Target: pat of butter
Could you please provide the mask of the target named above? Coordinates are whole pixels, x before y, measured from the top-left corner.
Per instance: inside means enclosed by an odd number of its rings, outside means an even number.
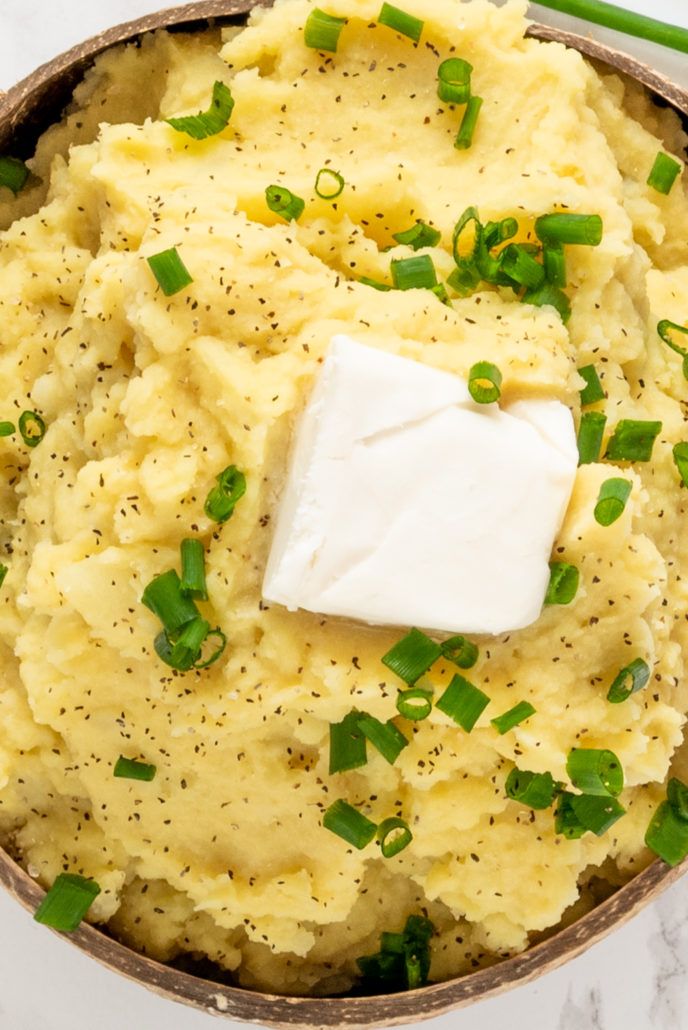
[[[298,429],[263,587],[264,599],[290,608],[383,624],[451,632],[495,634],[528,626],[539,617],[549,580],[549,556],[570,499],[578,461],[574,424],[570,409],[555,400],[522,400],[505,407],[474,404],[463,379],[337,335],[332,344]]]

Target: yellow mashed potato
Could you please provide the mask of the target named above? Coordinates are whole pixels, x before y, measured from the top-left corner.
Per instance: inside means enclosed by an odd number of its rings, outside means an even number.
[[[657,150],[680,154],[685,142],[677,118],[614,76],[598,74],[573,51],[524,39],[524,4],[409,0],[402,6],[427,21],[420,46],[375,23],[378,0],[328,0],[327,12],[349,18],[335,57],[303,45],[308,0],[290,0],[253,17],[246,31],[188,37],[162,34],[103,56],[79,88],[71,113],[40,142],[30,184],[17,198],[0,190],[0,368],[3,420],[36,409],[49,427],[44,441],[29,452],[18,435],[1,441],[0,541],[9,571],[0,595],[0,830],[25,865],[46,887],[65,870],[95,878],[103,890],[88,916],[153,957],[207,956],[246,986],[296,993],[344,991],[356,980],[356,957],[376,951],[381,930],[399,930],[408,914],[425,912],[435,925],[431,978],[446,978],[526,948],[534,936],[586,907],[579,894],[593,873],[619,884],[651,860],[642,840],[682,735],[688,698],[682,655],[688,642],[686,498],[672,459],[672,445],[688,437],[681,360],[656,337],[657,320],[688,318],[688,201],[680,180],[666,198],[645,184]],[[328,728],[355,707],[386,720],[394,715],[398,682],[379,660],[401,634],[261,604],[261,585],[296,416],[335,332],[464,376],[476,360],[493,360],[504,373],[504,395],[558,397],[580,415],[578,367],[595,363],[607,395],[608,432],[623,418],[662,420],[652,461],[622,468],[634,491],[621,519],[605,529],[592,516],[600,484],[615,471],[609,462],[581,466],[554,557],[579,566],[582,584],[572,605],[549,607],[531,629],[480,642],[480,660],[469,676],[493,701],[469,736],[436,708],[424,723],[397,722],[412,740],[393,767],[371,748],[367,767],[333,777],[328,774]],[[357,282],[360,276],[388,279],[393,234],[424,218],[443,232],[432,256],[442,280],[452,271],[452,228],[469,203],[487,220],[517,216],[524,240],[535,216],[564,208],[603,216],[602,245],[567,248],[572,315],[566,327],[554,309],[519,303],[512,291],[486,286],[447,307],[425,290],[383,293]],[[162,665],[151,647],[159,623],[139,602],[147,582],[178,563],[180,540],[196,534],[206,544],[210,599],[203,609],[230,637],[224,659],[207,671],[180,675]],[[575,746],[612,748],[625,768],[624,815],[605,836],[557,837],[551,810],[535,812],[505,797],[504,782],[513,765],[566,781],[566,755]],[[412,827],[413,843],[387,861],[375,845],[359,853],[321,826],[323,810],[343,796],[376,821],[396,812]],[[454,53],[472,62],[474,92],[485,100],[472,148],[453,148],[459,113],[437,100],[437,63]],[[229,128],[209,141],[194,142],[161,119],[206,108],[215,80],[230,84],[236,105]],[[202,505],[219,472],[232,462],[247,472],[248,492],[222,529],[205,518]],[[194,284],[167,300],[144,258],[177,246]],[[637,655],[653,667],[650,685],[621,705],[606,702],[607,684]],[[307,202],[299,224],[287,224],[266,207],[265,188],[283,184]],[[537,715],[501,737],[488,721],[522,699],[532,702]],[[315,196],[315,175],[325,165],[342,172],[348,186],[334,205]],[[157,765],[152,784],[113,778],[120,754]],[[442,662],[430,674],[439,690],[453,672]]]

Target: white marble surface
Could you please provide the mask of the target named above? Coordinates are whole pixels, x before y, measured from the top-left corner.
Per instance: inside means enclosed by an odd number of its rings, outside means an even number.
[[[625,927],[575,961],[532,984],[427,1024],[430,1030],[633,1030],[680,1030],[688,1025],[688,882],[682,881]],[[130,1026],[139,1030],[205,1030],[222,1025],[205,1015],[166,1002],[98,967],[65,942],[40,928],[6,896],[0,894],[0,1030],[121,1030]],[[161,5],[157,0],[25,0],[15,5],[3,0],[0,6],[0,88],[6,88],[39,64],[104,27],[148,13]],[[625,0],[625,6],[688,27],[688,0]],[[637,55],[688,84],[688,59],[634,41],[628,45]],[[535,18],[573,27],[575,22],[532,5]],[[591,26],[594,37],[613,41],[613,35]]]

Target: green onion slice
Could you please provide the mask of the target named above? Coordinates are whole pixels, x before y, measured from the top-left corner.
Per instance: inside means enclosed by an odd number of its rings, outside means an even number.
[[[454,270],[447,278],[447,284],[462,297],[468,296],[476,290],[480,283],[481,279],[480,275],[477,269],[471,261],[464,261],[461,265]]]
[[[493,725],[500,735],[504,735],[512,729],[529,718],[536,713],[536,709],[528,702],[520,702],[502,715],[491,720],[491,724]]]
[[[418,256],[391,261],[391,270],[394,287],[399,290],[420,289],[433,289],[437,287],[438,283],[435,267],[432,258],[428,255],[418,255]]]
[[[645,837],[645,844],[670,866],[677,866],[688,854],[688,822],[678,816],[677,812],[667,800],[660,804],[649,825]]]
[[[672,350],[683,358],[682,369],[684,378],[688,379],[688,349],[680,346],[673,338],[673,333],[688,335],[688,327],[664,319],[659,322],[657,326],[657,332],[664,343]]]
[[[145,589],[141,599],[143,604],[158,617],[168,633],[174,636],[187,624],[199,618],[200,614],[193,600],[184,596],[180,579],[175,570],[171,570],[153,579]]]
[[[19,431],[26,446],[30,448],[35,448],[43,439],[46,433],[46,425],[43,419],[36,412],[30,411],[25,411],[20,416],[18,422]]]
[[[222,657],[227,645],[227,638],[223,631],[218,627],[214,629],[210,629],[202,645],[202,650],[193,666],[194,670],[203,670],[215,664]],[[210,656],[206,659],[203,655],[203,650],[209,641],[216,639],[218,642],[214,650],[210,652]]]
[[[0,187],[5,187],[13,192],[15,196],[20,192],[27,182],[29,175],[29,170],[25,163],[19,159],[12,157],[0,157]]]
[[[647,461],[651,460],[655,441],[662,429],[662,422],[645,420],[621,420],[617,425],[611,438],[608,443],[605,458],[614,461]]]
[[[648,185],[661,194],[668,195],[682,170],[682,165],[672,157],[660,151],[657,155],[647,181]]]
[[[579,375],[584,379],[586,385],[580,392],[581,406],[587,406],[596,403],[605,399],[605,394],[595,366],[591,364],[577,369]]]
[[[383,3],[381,11],[378,17],[378,23],[386,26],[394,30],[418,43],[421,37],[425,22],[387,3]]]
[[[0,587],[2,587],[9,570],[8,566],[4,565],[5,564],[0,564]]]
[[[625,810],[614,797],[587,794],[575,795],[565,791],[560,796],[560,802],[555,817],[555,830],[569,839],[577,839],[588,831],[600,836],[607,832],[615,822],[625,814]]]
[[[307,47],[325,52],[336,52],[342,30],[347,23],[347,19],[330,15],[317,8],[310,13],[306,22],[304,33],[304,42]]]
[[[506,779],[505,790],[508,797],[513,800],[518,801],[535,810],[543,810],[548,808],[552,805],[559,786],[550,773],[537,773],[513,768]]]
[[[392,817],[382,821],[377,830],[377,838],[380,844],[382,854],[384,858],[392,858],[401,852],[411,843],[413,836],[406,822],[400,818]]]
[[[271,185],[266,190],[266,200],[268,208],[287,222],[298,221],[305,209],[305,202],[286,188],[278,185]]]
[[[550,580],[544,602],[545,605],[566,605],[572,602],[576,595],[579,587],[580,575],[578,568],[570,564],[562,562],[551,562],[550,567]]]
[[[377,954],[358,958],[357,963],[363,975],[366,989],[382,993],[401,990],[414,989],[427,983],[431,961],[429,943],[434,931],[434,925],[426,918],[412,915],[408,917],[403,933],[382,932],[380,939],[380,950]]]
[[[388,284],[378,281],[368,277],[362,276],[357,280],[362,284],[382,292],[389,292],[394,288]]]
[[[481,404],[495,403],[501,395],[502,375],[497,366],[489,362],[484,361],[476,363],[472,366],[469,373],[468,386],[470,395],[475,402]]]
[[[620,518],[624,511],[632,490],[632,484],[624,478],[612,478],[605,481],[601,486],[594,512],[594,517],[599,524],[606,527],[612,524]]]
[[[480,716],[490,702],[489,697],[482,691],[459,674],[456,674],[445,691],[436,703],[436,707],[464,729],[467,734],[471,732]]]
[[[339,799],[328,808],[323,817],[323,826],[359,850],[363,849],[373,841],[377,831],[376,825],[344,800]]]
[[[545,282],[545,269],[524,247],[517,244],[509,244],[502,253],[500,265],[503,272],[519,286],[523,286],[530,290],[537,290]]]
[[[574,244],[594,246],[598,246],[601,242],[603,234],[603,223],[601,217],[595,214],[591,215],[564,213],[554,213],[539,217],[535,224],[535,231],[538,238],[545,244]]]
[[[471,96],[466,105],[459,131],[454,144],[455,148],[460,150],[469,149],[472,145],[477,124],[483,102],[482,98],[475,96]]]
[[[433,227],[420,220],[416,224],[409,229],[393,235],[394,240],[400,244],[409,246],[415,251],[428,247],[436,247],[439,243],[441,239],[441,233]]]
[[[367,758],[366,737],[358,725],[362,713],[353,710],[341,722],[330,725],[330,748],[329,771],[330,775],[355,769],[367,765]]]
[[[543,262],[546,280],[554,286],[564,289],[568,284],[565,253],[563,244],[551,243],[544,246],[543,251]]]
[[[70,933],[78,929],[96,897],[100,894],[101,890],[96,882],[75,874],[61,874],[57,878],[43,900],[34,916],[35,921],[59,931]]]
[[[341,174],[328,168],[322,168],[318,173],[315,184],[315,192],[319,198],[330,201],[338,198],[343,192],[346,184],[345,180]]]
[[[180,672],[187,672],[195,668],[204,667],[197,664],[201,658],[201,652],[203,645],[210,633],[210,626],[208,622],[199,617],[185,625],[180,634],[178,640],[174,641],[169,631],[163,630],[155,640],[155,650],[161,660],[170,667]]]
[[[0,438],[12,436],[16,432],[16,428],[13,422],[5,421],[0,423]]]
[[[185,597],[207,601],[208,597],[205,568],[205,551],[202,541],[192,538],[182,540],[181,549],[181,563],[182,567],[181,586],[181,592]]]
[[[585,412],[581,418],[578,436],[579,465],[597,462],[599,459],[607,420],[607,416],[601,412]]]
[[[401,753],[408,745],[409,741],[391,720],[384,723],[370,715],[365,715],[358,718],[358,729],[385,759],[392,766]]]
[[[562,835],[568,840],[579,839],[586,831],[586,827],[581,823],[573,809],[572,804],[572,800],[576,795],[567,791],[561,791],[558,797],[557,806],[555,810],[555,832]]]
[[[623,702],[633,694],[644,688],[649,681],[651,673],[649,665],[642,658],[637,658],[619,672],[612,683],[607,694],[607,700],[614,704]]]
[[[438,95],[443,102],[454,104],[466,104],[471,97],[471,76],[473,68],[469,62],[459,58],[451,58],[441,63],[438,70]]]
[[[457,266],[461,267],[462,263],[474,256],[477,250],[477,244],[483,233],[483,229],[477,209],[474,207],[468,207],[463,213],[456,225],[453,232],[452,245],[453,256]],[[464,255],[461,251],[461,246],[465,232],[469,227],[473,224],[475,234],[473,244],[469,253]]]
[[[417,687],[402,691],[398,694],[396,706],[399,714],[410,721],[422,721],[429,717],[433,707],[432,700],[432,692]]]
[[[442,653],[442,657],[463,669],[471,669],[476,663],[479,656],[479,648],[472,642],[463,636],[458,635],[449,638],[440,644]]]
[[[150,268],[165,296],[169,297],[175,295],[193,282],[193,278],[184,264],[176,248],[171,248],[147,259]]]
[[[497,222],[489,222],[484,226],[483,237],[485,247],[489,250],[498,245],[514,237],[518,231],[518,222],[515,218],[509,217]]]
[[[225,129],[229,123],[234,107],[234,100],[229,87],[220,81],[216,81],[213,87],[211,104],[208,110],[192,116],[178,117],[166,119],[167,123],[176,130],[198,141],[217,135]]]
[[[556,310],[565,325],[569,320],[571,313],[571,305],[568,296],[558,287],[549,282],[545,282],[537,289],[529,290],[522,296],[522,301],[538,307],[550,306]]]
[[[587,794],[598,796],[618,796],[624,788],[624,774],[619,758],[611,751],[606,749],[572,748],[567,760],[567,773],[573,786]]]
[[[217,485],[211,490],[205,503],[204,510],[207,517],[213,521],[224,525],[233,515],[237,504],[246,493],[247,483],[245,475],[236,466],[232,465],[221,472],[217,479]]]
[[[688,787],[677,778],[673,777],[669,779],[667,787],[667,800],[672,808],[676,816],[684,822],[688,822]]]
[[[140,762],[120,756],[115,766],[113,775],[117,778],[122,778],[145,782],[151,782],[155,777],[157,769],[155,765]]]
[[[423,632],[414,628],[382,657],[382,663],[407,684],[412,685],[442,656],[441,646],[431,639]]]
[[[688,442],[680,442],[673,447],[673,459],[682,481],[682,486],[688,487]]]

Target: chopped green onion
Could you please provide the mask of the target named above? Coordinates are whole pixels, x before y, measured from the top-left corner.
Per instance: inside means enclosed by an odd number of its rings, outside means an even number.
[[[233,515],[237,504],[246,493],[247,483],[245,475],[236,466],[232,465],[225,469],[217,478],[217,485],[211,490],[205,503],[204,510],[207,517],[213,521],[224,525]]]
[[[480,283],[480,275],[474,264],[469,260],[462,259],[462,263],[447,277],[447,284],[461,296],[467,296],[474,292]]]
[[[550,773],[537,773],[513,768],[506,779],[505,790],[508,797],[513,800],[518,801],[535,810],[542,810],[551,807],[558,789],[558,785]]]
[[[682,170],[682,165],[672,157],[660,151],[657,155],[647,181],[648,185],[661,194],[668,195]]]
[[[586,385],[580,392],[581,406],[587,406],[605,399],[605,394],[597,372],[594,365],[591,364],[577,369],[579,375],[584,379]]]
[[[114,770],[114,777],[128,779],[145,782],[151,782],[155,777],[157,769],[155,765],[131,760],[121,756],[116,763]]]
[[[564,791],[560,796],[559,806],[555,814],[555,830],[569,839],[579,839],[585,832],[589,831],[601,836],[610,829],[613,824],[625,814],[625,810],[615,798],[609,796],[591,795],[587,794],[575,795]]]
[[[9,569],[6,565],[0,563],[0,586],[1,588],[8,573]]]
[[[170,635],[175,636],[182,628],[200,617],[198,609],[193,601],[183,595],[180,578],[175,570],[171,570],[153,579],[146,588],[141,599],[142,603],[159,618],[165,629]]]
[[[171,248],[147,259],[150,268],[165,296],[169,297],[175,295],[193,282],[193,278],[184,264],[176,248]]]
[[[545,244],[557,243],[562,244],[579,244],[593,246],[598,246],[601,242],[603,234],[603,223],[600,215],[589,215],[565,213],[554,213],[539,217],[535,223],[535,231],[538,238]]]
[[[475,402],[481,404],[495,403],[501,395],[502,375],[497,366],[489,362],[483,361],[475,364],[470,368],[468,383],[469,394]]]
[[[673,459],[682,481],[682,486],[688,487],[688,442],[680,442],[673,447]]]
[[[674,808],[667,800],[660,804],[649,825],[645,835],[645,844],[656,854],[671,866],[677,866],[688,854],[688,822],[679,816]]]
[[[624,511],[632,490],[632,484],[624,478],[612,478],[605,481],[601,486],[594,512],[594,517],[599,524],[606,527],[612,524],[620,518]]]
[[[25,163],[17,158],[9,157],[0,157],[0,187],[5,187],[12,191],[16,196],[21,190],[27,182],[29,175],[29,171]]]
[[[179,672],[186,672],[198,667],[196,663],[200,660],[202,647],[210,632],[210,624],[198,616],[183,628],[178,640],[174,641],[171,634],[168,630],[164,630],[156,637],[154,646],[158,656],[165,664]]]
[[[479,717],[490,702],[489,697],[482,691],[459,674],[456,674],[445,691],[436,703],[436,707],[447,715],[468,733],[472,731]]]
[[[358,718],[358,728],[364,736],[386,760],[390,764],[394,764],[401,753],[408,745],[409,741],[391,720],[384,723],[369,714]]]
[[[607,416],[601,412],[585,412],[581,418],[578,439],[579,465],[597,462],[599,459],[607,420]]]
[[[514,282],[531,290],[537,290],[543,283],[545,279],[545,268],[529,254],[527,250],[517,244],[509,244],[501,254],[501,269]]]
[[[466,104],[470,98],[471,92],[471,76],[473,68],[470,63],[460,58],[451,58],[441,63],[438,70],[438,95],[443,102],[454,104]]]
[[[429,255],[417,255],[419,256],[391,261],[391,272],[395,288],[400,290],[419,289],[434,289],[438,284],[434,263]]]
[[[517,234],[519,226],[515,218],[509,217],[497,222],[488,222],[485,226],[483,232],[483,240],[485,245],[488,250],[512,238]]]
[[[78,875],[62,874],[57,877],[34,916],[35,921],[59,931],[68,933],[76,931],[82,922],[96,897],[100,894],[101,890],[96,882]]]
[[[684,52],[688,54],[688,30],[658,21],[644,15],[638,14],[600,0],[537,0],[542,6],[587,20],[624,33]]]
[[[579,587],[580,575],[578,568],[570,564],[562,562],[551,562],[550,567],[550,580],[544,602],[545,605],[566,605],[572,602],[576,595]]]
[[[325,52],[336,52],[341,33],[348,20],[344,18],[340,18],[327,14],[316,7],[309,15],[305,25],[304,34],[304,42],[307,47]]]
[[[202,652],[198,657],[193,666],[194,670],[203,670],[215,664],[222,657],[227,645],[227,638],[223,631],[218,627],[209,631],[202,645],[204,645],[214,638],[218,639],[219,643],[215,650],[211,652],[208,659],[202,660]]]
[[[469,641],[466,637],[457,635],[449,638],[440,644],[442,653],[442,657],[463,669],[470,669],[476,664],[479,654],[479,649],[473,642]]]
[[[434,931],[434,926],[428,919],[418,916],[409,916],[403,933],[382,932],[380,940],[380,951],[374,955],[361,957],[356,961],[363,976],[366,989],[384,993],[396,990],[414,989],[427,983],[431,961],[429,943]]]
[[[452,250],[454,259],[459,268],[469,258],[475,255],[477,248],[477,244],[483,233],[483,229],[477,209],[471,206],[465,210],[454,228],[452,242]],[[474,226],[475,236],[473,245],[469,255],[463,255],[460,250],[460,245],[465,231],[472,222]]]
[[[651,461],[654,443],[662,428],[662,422],[643,420],[621,420],[617,425],[611,438],[608,443],[605,457],[613,461]]]
[[[688,327],[675,323],[665,319],[660,321],[657,326],[657,331],[660,337],[665,344],[676,353],[683,357],[682,368],[683,375],[688,381],[688,350],[680,346],[672,337],[672,332],[688,335]]]
[[[418,43],[421,37],[425,22],[387,3],[383,3],[381,11],[378,17],[378,23],[386,26],[394,30]]]
[[[408,690],[402,691],[398,694],[396,706],[399,714],[410,721],[422,721],[428,717],[432,710],[432,693],[421,688],[412,688]]]
[[[198,141],[217,135],[225,129],[229,123],[234,107],[234,100],[229,87],[220,81],[216,81],[213,87],[212,100],[208,110],[191,116],[177,117],[166,119],[167,123],[175,129]]]
[[[459,131],[454,144],[455,148],[460,150],[469,149],[472,145],[474,135],[483,101],[481,97],[471,96],[466,105]]]
[[[684,822],[688,822],[688,787],[675,777],[669,779],[667,787],[667,800],[672,808],[676,816]]]
[[[363,849],[373,841],[377,831],[376,825],[356,809],[345,801],[340,799],[336,801],[328,808],[323,817],[323,826],[359,850]]]
[[[0,422],[0,438],[4,437],[8,437],[12,435],[16,432],[16,428],[13,422],[6,421],[4,422]]]
[[[367,765],[367,757],[366,738],[358,724],[362,713],[352,710],[341,722],[330,725],[330,747],[329,770],[330,775],[355,769]]]
[[[512,729],[536,713],[536,709],[528,702],[520,702],[502,715],[491,720],[491,724],[493,725],[500,735],[504,735]]]
[[[421,631],[414,628],[382,657],[382,663],[407,684],[412,685],[442,656],[441,646],[431,639]]]
[[[380,844],[382,854],[384,858],[393,858],[402,851],[411,843],[413,836],[406,822],[398,817],[392,817],[382,821],[377,830],[377,838]]]
[[[394,234],[393,238],[400,244],[410,246],[414,251],[422,249],[426,247],[435,247],[441,241],[441,233],[431,226],[420,220],[416,224],[406,231]]]
[[[543,262],[546,280],[554,286],[561,288],[565,288],[568,282],[567,278],[566,261],[564,249],[562,244],[551,243],[544,246],[543,251]]]
[[[642,658],[637,658],[619,672],[612,683],[607,694],[607,700],[613,703],[621,703],[633,694],[644,688],[649,681],[651,672],[649,665]]]
[[[43,439],[46,433],[46,425],[43,419],[36,412],[30,411],[25,411],[20,416],[18,423],[19,431],[26,446],[30,448],[35,448]]]
[[[205,553],[202,541],[190,538],[182,540],[181,549],[181,563],[182,567],[181,586],[181,592],[185,597],[207,601],[208,597],[205,569]]]
[[[382,292],[389,292],[394,288],[388,284],[378,281],[368,277],[363,276],[357,281],[362,284]]]
[[[298,221],[305,209],[305,202],[286,188],[276,185],[272,185],[267,188],[265,193],[267,205],[270,210],[288,222],[293,221]]]
[[[538,307],[551,306],[557,311],[564,325],[568,322],[571,314],[571,305],[568,296],[559,288],[548,282],[544,282],[538,289],[528,291],[522,296],[522,301]]]
[[[330,201],[338,198],[343,192],[346,184],[343,176],[339,173],[327,168],[322,168],[318,173],[315,184],[315,192],[319,198]]]
[[[624,773],[618,758],[612,751],[606,749],[572,748],[567,760],[567,772],[573,786],[587,794],[599,796],[618,796],[624,788]]]

